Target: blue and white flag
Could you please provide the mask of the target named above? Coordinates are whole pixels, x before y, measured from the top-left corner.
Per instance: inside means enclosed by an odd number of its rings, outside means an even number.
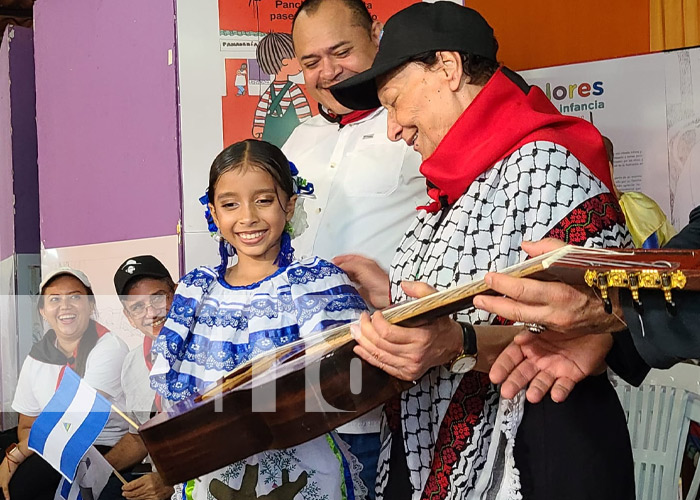
[[[54,500],[97,500],[105,487],[113,471],[113,469],[107,461],[94,447],[90,447],[85,455],[80,462],[75,479],[72,484],[64,478],[61,481],[55,494]]]
[[[29,437],[28,447],[38,453],[70,482],[74,480],[79,463],[106,425],[111,409],[111,403],[86,383],[73,371],[67,366],[57,391],[32,425]]]

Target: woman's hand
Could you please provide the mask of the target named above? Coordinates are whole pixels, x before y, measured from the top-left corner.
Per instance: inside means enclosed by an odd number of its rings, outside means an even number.
[[[355,254],[346,254],[335,257],[332,262],[343,270],[357,286],[358,291],[367,304],[377,309],[382,309],[390,305],[390,284],[389,275],[379,266],[377,262],[369,258]]]
[[[15,446],[11,445],[5,450],[5,456],[3,460],[0,464],[0,490],[2,490],[5,500],[10,500],[9,487],[10,481],[13,475],[24,460],[34,453],[27,445],[30,430],[37,417],[31,417],[20,413],[17,433],[19,440]]]
[[[402,380],[414,381],[418,379],[430,368],[444,364],[454,359],[462,349],[463,341],[462,328],[458,323],[445,316],[418,327],[408,328],[390,324],[378,310],[370,317],[367,313],[363,313],[358,324],[354,324],[350,327],[357,344],[354,349],[355,353],[369,363]],[[415,282],[403,282],[402,287],[408,296],[418,298],[434,293],[435,289],[425,283]]]
[[[10,500],[9,488],[9,484],[12,477],[19,465],[5,457],[0,465],[0,488],[2,491],[5,500]]]
[[[151,473],[143,476],[128,483],[122,487],[122,493],[125,498],[131,500],[163,500],[170,497],[174,492],[173,488],[164,484],[158,473]]]

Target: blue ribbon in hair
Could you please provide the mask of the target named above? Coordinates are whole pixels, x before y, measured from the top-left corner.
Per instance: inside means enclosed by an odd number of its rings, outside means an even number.
[[[207,189],[202,197],[199,198],[200,203],[205,207],[205,212],[204,214],[207,221],[208,226],[208,230],[212,233],[218,233],[218,228],[214,220],[209,208],[210,203],[208,189]]]
[[[295,194],[300,195],[306,195],[308,196],[313,195],[314,191],[313,183],[309,182],[305,179],[299,176],[299,172],[297,168],[293,162],[289,161],[290,170],[292,175],[294,186]]]

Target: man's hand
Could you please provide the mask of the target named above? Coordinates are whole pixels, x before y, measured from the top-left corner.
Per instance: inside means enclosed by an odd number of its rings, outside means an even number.
[[[143,476],[128,483],[122,487],[122,493],[124,498],[131,500],[164,500],[171,497],[174,492],[173,488],[163,484],[162,480],[158,473],[151,473]]]
[[[343,270],[357,286],[358,291],[367,304],[377,309],[382,309],[390,305],[390,284],[389,275],[379,266],[377,262],[369,258],[355,254],[346,254],[335,257],[332,262]]]
[[[501,384],[501,395],[505,398],[511,398],[527,386],[526,398],[532,403],[539,403],[547,392],[551,392],[552,401],[561,402],[565,400],[578,382],[590,375],[602,373],[605,367],[604,360],[613,343],[612,336],[608,334],[604,335],[567,336],[557,332],[545,331],[537,335],[527,332],[517,335],[514,340],[500,355],[494,363],[489,374],[492,383]]]
[[[252,130],[252,134],[253,138],[260,139],[262,139],[264,128],[264,126],[260,125],[255,125]]]
[[[460,325],[448,317],[443,317],[419,327],[409,328],[391,325],[378,310],[370,317],[367,313],[363,313],[358,324],[351,325],[351,331],[358,345],[354,349],[355,353],[369,363],[402,380],[414,381],[418,379],[430,368],[449,362],[457,356],[463,347],[462,330]],[[419,298],[435,292],[434,288],[424,283],[416,282],[403,282],[402,287],[409,297]]]
[[[488,273],[484,279],[489,288],[507,297],[480,295],[474,298],[474,306],[513,321],[520,322],[536,323],[554,331],[580,335],[618,331],[623,329],[625,325],[619,319],[623,314],[617,298],[616,290],[612,290],[613,310],[614,314],[609,314],[604,311],[602,300],[595,295],[593,289],[583,286],[572,286],[557,282],[545,282],[524,278],[518,278],[496,273]],[[529,255],[534,257],[563,246],[563,241],[546,239],[536,243],[523,242],[522,247]]]

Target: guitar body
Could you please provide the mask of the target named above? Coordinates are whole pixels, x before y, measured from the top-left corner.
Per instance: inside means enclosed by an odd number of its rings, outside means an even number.
[[[250,382],[243,387],[217,394],[213,399],[187,400],[156,416],[140,427],[139,432],[159,473],[166,484],[180,483],[226,466],[264,450],[288,448],[315,438],[366,413],[414,384],[398,380],[361,360],[352,353],[355,342],[347,342],[339,348],[309,363],[303,361],[279,377],[265,380],[254,388]],[[347,388],[361,389],[355,393]],[[361,372],[356,368],[361,364]]]

